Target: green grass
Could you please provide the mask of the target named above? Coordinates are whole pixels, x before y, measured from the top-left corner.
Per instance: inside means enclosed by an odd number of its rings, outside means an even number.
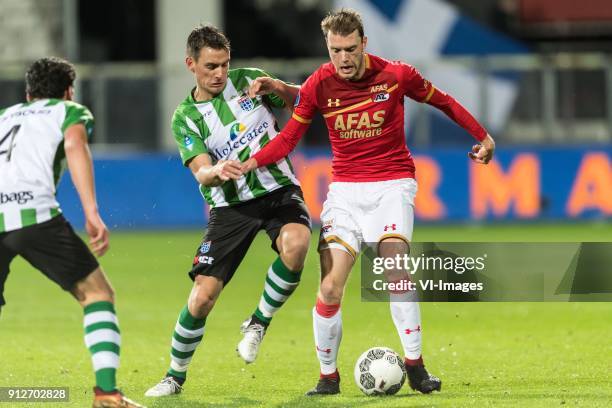
[[[612,336],[611,303],[422,303],[424,330],[424,354],[428,369],[443,379],[443,391],[434,395],[419,395],[405,388],[395,397],[364,397],[356,387],[352,377],[353,365],[359,353],[376,344],[402,350],[386,304],[360,302],[358,272],[351,277],[343,305],[344,339],[340,350],[339,365],[342,376],[342,395],[324,398],[307,399],[301,395],[317,380],[318,368],[312,334],[311,310],[314,303],[318,277],[318,262],[313,242],[300,288],[275,318],[269,330],[256,363],[246,367],[235,355],[235,345],[240,340],[239,325],[253,310],[262,291],[264,274],[274,257],[266,236],[261,234],[208,319],[204,340],[196,353],[183,394],[165,399],[147,399],[141,395],[161,378],[169,364],[169,342],[175,321],[192,285],[186,274],[201,234],[197,232],[155,232],[113,233],[110,252],[101,260],[117,291],[117,306],[122,333],[122,362],[118,380],[126,395],[151,407],[305,406],[430,407],[498,406],[517,407],[564,406],[607,407],[612,399]],[[90,406],[93,380],[89,355],[83,343],[81,308],[73,299],[20,259],[13,262],[5,293],[8,303],[0,316],[0,386],[70,386],[70,404],[17,404],[13,406]],[[414,239],[420,241],[612,241],[612,225],[560,225],[417,227]],[[0,407],[13,405],[0,402]]]

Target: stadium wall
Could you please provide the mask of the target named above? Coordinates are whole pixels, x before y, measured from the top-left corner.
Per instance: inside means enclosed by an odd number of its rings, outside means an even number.
[[[558,220],[612,219],[612,147],[580,148],[503,149],[497,152],[495,161],[486,166],[475,165],[469,161],[465,149],[455,149],[414,152],[419,186],[416,202],[416,217],[423,222],[445,222]],[[163,154],[133,154],[124,157],[98,155],[95,161],[98,198],[102,214],[110,229],[171,228],[202,228],[206,223],[207,211],[190,171],[182,166],[178,156]],[[307,203],[315,222],[319,222],[319,216],[331,177],[329,152],[323,149],[301,151],[291,156],[302,185]],[[84,225],[76,192],[66,174],[58,189],[58,199],[66,216],[80,229]]]

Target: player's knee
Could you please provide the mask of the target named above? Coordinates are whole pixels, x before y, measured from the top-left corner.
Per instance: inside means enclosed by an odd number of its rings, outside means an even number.
[[[320,297],[324,304],[337,304],[341,303],[343,291],[343,288],[331,279],[327,279],[322,281],[320,285]]]
[[[97,302],[109,302],[114,304],[115,298],[115,291],[109,284],[101,285],[81,285],[77,284],[71,291],[72,294],[82,306]]]
[[[114,289],[110,286],[108,286],[102,290],[101,294],[104,298],[105,296],[109,302],[114,303],[115,301],[115,293]]]
[[[207,316],[213,308],[216,301],[216,296],[209,292],[201,291],[191,297],[189,303],[189,309],[193,316],[197,318],[202,318]]]
[[[290,244],[284,245],[280,255],[283,262],[287,267],[289,269],[293,271],[299,271],[303,269],[306,256],[308,249],[308,245],[303,243],[297,242],[291,242]]]
[[[209,276],[199,275],[196,276],[194,286],[189,297],[188,306],[190,313],[197,318],[203,318],[207,316],[212,309],[223,287],[223,283],[220,279]]]
[[[409,253],[409,249],[410,250],[408,241],[401,238],[391,237],[393,238],[387,238],[379,242],[378,248],[378,252],[379,256],[384,257],[393,257],[399,254],[404,254]]]
[[[283,262],[287,267],[289,269],[293,271],[298,271],[303,269],[305,260],[309,247],[310,233],[297,232],[295,233],[288,234],[284,237],[280,250],[280,255]]]
[[[98,268],[81,280],[75,283],[73,287],[70,291],[77,300],[82,306],[89,304],[102,301],[114,303],[115,295],[114,289],[112,287],[106,276],[100,267]]]
[[[94,290],[88,290],[80,292],[74,293],[77,299],[82,306],[93,303],[100,302],[109,302],[114,304],[115,300],[115,293],[112,287],[104,287],[102,288],[97,288]]]

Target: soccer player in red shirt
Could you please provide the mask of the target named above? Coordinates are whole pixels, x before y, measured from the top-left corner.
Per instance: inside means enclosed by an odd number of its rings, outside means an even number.
[[[321,216],[322,224],[319,250],[321,262],[321,278],[317,301],[313,314],[316,349],[321,369],[319,382],[307,395],[336,394],[340,392],[336,360],[342,333],[340,305],[348,276],[363,242],[378,243],[378,255],[386,258],[408,253],[413,228],[414,200],[417,188],[414,163],[405,142],[404,119],[404,96],[435,106],[471,134],[478,142],[468,156],[477,163],[486,164],[491,160],[495,146],[494,140],[469,112],[452,97],[436,88],[413,67],[402,62],[390,61],[364,52],[367,41],[359,14],[352,10],[344,9],[329,14],[321,23],[331,61],[321,66],[305,81],[296,100],[292,117],[279,135],[242,165],[243,172],[275,162],[290,153],[305,132],[317,110],[322,113],[327,125],[333,156],[332,164],[333,178]],[[390,297],[391,314],[404,348],[405,363],[411,388],[426,394],[441,389],[441,380],[426,371],[421,354],[421,326],[419,306],[410,292],[391,292]],[[271,86],[266,79],[258,80],[251,85],[251,92],[261,94],[269,92]]]

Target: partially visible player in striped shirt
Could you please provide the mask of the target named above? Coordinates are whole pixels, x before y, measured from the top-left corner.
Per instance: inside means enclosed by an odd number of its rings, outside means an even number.
[[[197,249],[189,276],[195,282],[188,301],[180,313],[172,338],[170,367],[162,380],[146,392],[146,396],[158,397],[181,392],[194,353],[203,336],[206,319],[224,286],[228,284],[258,232],[265,229],[272,242],[272,247],[279,255],[269,268],[265,277],[264,289],[258,305],[241,327],[244,336],[237,346],[238,355],[247,363],[254,362],[267,327],[276,311],[281,308],[298,285],[310,240],[310,217],[289,159],[284,157],[243,177],[239,166],[277,136],[279,128],[270,107],[292,107],[299,88],[273,79],[271,93],[263,97],[249,97],[249,88],[257,86],[257,78],[270,76],[262,70],[253,68],[229,69],[230,45],[223,33],[211,26],[198,26],[188,36],[186,64],[195,77],[196,85],[175,111],[172,122],[172,132],[178,146],[182,161],[194,174],[204,198],[211,208],[207,232]]]
[[[96,382],[93,407],[142,407],[123,396],[116,386],[116,371],[118,367],[121,338],[114,306],[114,295],[112,287],[93,254],[76,234],[63,216],[55,197],[56,187],[67,163],[84,211],[86,226],[93,252],[100,257],[108,250],[108,231],[98,212],[91,156],[88,146],[88,139],[93,129],[93,116],[86,107],[72,101],[75,76],[74,67],[66,61],[56,58],[42,58],[31,65],[26,74],[27,102],[17,104],[0,111],[0,308],[5,302],[2,294],[11,261],[19,255],[75,297],[84,309],[85,343],[91,353]]]

